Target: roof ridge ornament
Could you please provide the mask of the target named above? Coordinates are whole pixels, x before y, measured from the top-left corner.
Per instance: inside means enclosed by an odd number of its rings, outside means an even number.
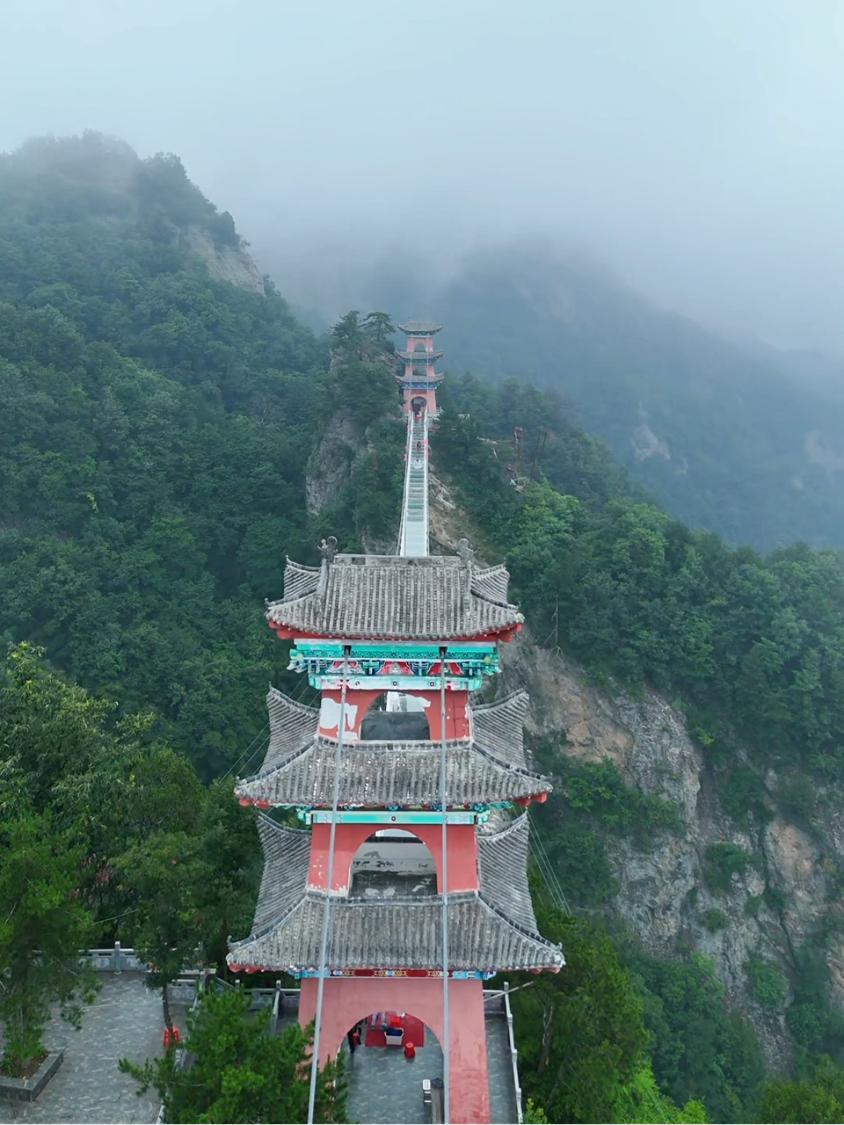
[[[332,535],[325,537],[319,542],[319,549],[323,560],[331,564],[336,556],[338,548],[338,541],[336,536]]]
[[[316,594],[320,604],[324,603],[328,585],[328,572],[337,553],[338,541],[336,537],[332,535],[322,539],[319,544],[319,548],[322,558],[320,573]]]
[[[458,540],[455,548],[456,554],[464,565],[472,565],[474,560],[474,550],[471,542],[467,537],[463,537]]]

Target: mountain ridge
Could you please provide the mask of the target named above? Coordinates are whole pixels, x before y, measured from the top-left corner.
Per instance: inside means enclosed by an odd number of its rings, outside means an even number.
[[[802,539],[816,546],[843,547],[844,539],[844,362],[806,352],[785,352],[723,337],[688,317],[659,308],[584,254],[567,254],[533,241],[468,253],[447,277],[430,282],[413,260],[363,263],[349,301],[359,298],[372,306],[404,304],[446,323],[447,360],[451,370],[482,372],[485,379],[517,378],[554,390],[570,403],[582,426],[607,442],[617,461],[673,515],[696,527],[717,531],[730,541],[768,550]],[[306,293],[297,293],[294,281],[284,286],[294,301],[309,304]],[[295,269],[267,264],[278,278],[296,277]]]

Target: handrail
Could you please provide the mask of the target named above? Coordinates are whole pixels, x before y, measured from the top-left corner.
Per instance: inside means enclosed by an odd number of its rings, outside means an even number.
[[[408,415],[404,489],[398,553],[406,557],[418,557],[427,556],[429,547],[428,524],[428,423],[427,412],[417,416],[411,411]]]
[[[506,1017],[514,1086],[514,1092],[516,1107],[517,1125],[523,1125],[522,1091],[520,1085],[517,1060],[518,1050],[515,1045],[513,1021],[509,998],[509,982],[505,980],[503,990],[505,1013]]]

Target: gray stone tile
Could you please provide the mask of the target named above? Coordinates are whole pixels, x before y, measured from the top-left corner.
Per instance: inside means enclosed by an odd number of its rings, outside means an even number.
[[[516,1113],[515,1090],[506,1019],[502,1010],[500,1014],[489,1012],[485,1021],[487,1042],[489,1082],[491,1109],[491,1120],[494,1125],[511,1125],[517,1120]]]
[[[424,1078],[442,1078],[443,1072],[442,1052],[434,1036],[427,1029],[425,1046],[417,1050],[415,1059],[407,1060],[400,1048],[368,1048],[361,1046],[350,1057],[348,1047],[344,1046],[349,1086],[348,1107],[348,1120],[365,1125],[387,1125],[398,1122],[414,1125],[430,1121],[428,1108],[423,1105],[422,1082]]]
[[[0,1122],[103,1123],[142,1123],[155,1121],[160,1106],[156,1094],[150,1093],[139,1099],[133,1079],[118,1072],[117,1063],[123,1056],[139,1062],[162,1051],[163,1018],[160,994],[147,989],[142,975],[126,973],[121,975],[99,974],[101,989],[94,1003],[84,1011],[81,1030],[76,1031],[56,1015],[44,1037],[49,1048],[64,1047],[64,1063],[36,1102],[26,1106],[0,1101]],[[180,1012],[179,1027],[184,1029],[184,1015]]]

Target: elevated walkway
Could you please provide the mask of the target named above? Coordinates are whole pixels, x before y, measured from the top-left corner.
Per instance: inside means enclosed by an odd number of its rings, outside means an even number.
[[[428,422],[427,411],[417,415],[411,411],[408,415],[405,480],[399,549],[399,554],[404,557],[423,557],[429,554],[428,518]]]

